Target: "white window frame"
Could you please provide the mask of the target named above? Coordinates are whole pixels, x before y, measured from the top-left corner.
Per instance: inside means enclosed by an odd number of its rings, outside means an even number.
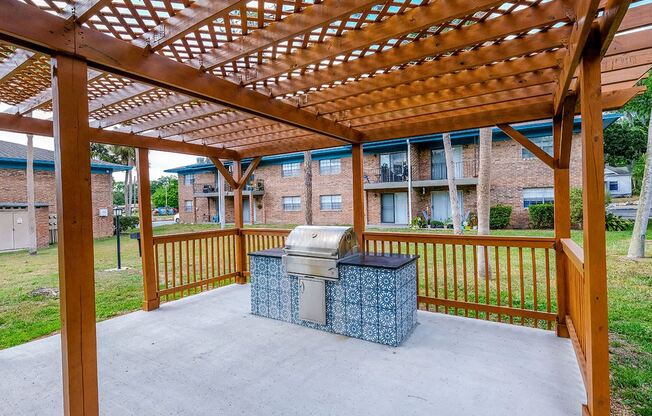
[[[301,172],[301,163],[299,162],[291,162],[289,163],[283,163],[282,166],[282,177],[296,177],[300,176]]]
[[[542,149],[545,152],[551,156],[553,156],[554,147],[553,136],[542,136],[530,139],[531,142]],[[536,156],[526,148],[522,147],[521,150],[521,156],[524,160],[537,158]]]
[[[194,183],[195,179],[195,175],[193,174],[184,174],[184,185],[188,186],[192,186]]]
[[[320,211],[342,211],[342,194],[333,194],[331,195],[320,195]]]
[[[184,212],[193,212],[193,201],[191,200],[184,200]]]
[[[341,173],[341,158],[335,159],[323,159],[319,161],[319,169],[320,175],[335,175]]]
[[[282,199],[282,207],[284,212],[294,212],[301,211],[301,196],[283,196]]]
[[[523,188],[523,208],[527,208],[532,205],[542,204],[547,203],[554,203],[554,187],[541,187],[539,188]]]

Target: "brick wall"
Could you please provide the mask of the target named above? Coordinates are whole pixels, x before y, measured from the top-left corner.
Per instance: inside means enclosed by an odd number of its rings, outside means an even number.
[[[536,158],[522,159],[521,145],[511,140],[493,141],[491,183],[491,205],[506,204],[513,206],[511,227],[524,228],[529,226],[528,210],[523,208],[523,189],[535,187],[553,187],[553,171]],[[255,171],[255,180],[264,180],[265,192],[264,197],[255,197],[254,203],[258,223],[279,224],[304,224],[305,195],[303,175],[295,177],[281,177],[282,165],[263,165]],[[341,161],[341,173],[334,175],[320,175],[318,160],[313,160],[313,220],[315,224],[352,224],[352,190],[351,157],[343,157]],[[429,146],[411,144],[410,153],[415,179],[429,179],[431,167],[431,150]],[[406,192],[407,188],[388,189],[365,192],[367,224],[381,224],[381,192]],[[412,189],[412,217],[431,210],[431,193],[436,190],[447,191],[447,186]],[[571,187],[581,186],[581,141],[578,134],[573,137],[571,168]],[[462,193],[465,213],[476,210],[477,200],[475,185],[457,186]],[[320,195],[342,194],[342,211],[320,211]],[[183,213],[183,199],[192,200],[192,186],[185,186],[180,174],[180,195],[181,219],[185,222],[195,222],[195,213]],[[365,154],[363,159],[364,171],[374,181],[373,175],[379,173],[379,156],[375,154]],[[283,211],[282,200],[283,196],[300,196],[302,210],[295,212]],[[197,221],[205,221],[209,219],[205,214],[209,208],[206,198],[196,198]],[[477,146],[473,144],[463,145],[462,161],[477,161]],[[226,197],[226,222],[233,222],[233,197]],[[196,174],[196,183],[215,183],[215,174]],[[211,214],[215,209],[215,199],[210,200]],[[465,177],[473,177],[473,172],[465,172]]]
[[[112,178],[110,174],[91,174],[94,237],[112,236],[113,229]],[[0,202],[19,202],[23,203],[27,201],[26,178],[25,171],[16,169],[0,169],[0,183],[2,183],[2,191],[0,195]],[[55,175],[53,171],[36,170],[34,175],[35,185],[35,201],[49,204],[49,212],[56,215],[56,190]],[[99,208],[106,208],[108,212],[108,217],[99,217]]]
[[[36,217],[37,248],[41,248],[49,246],[49,209],[46,207],[41,207],[35,209]]]

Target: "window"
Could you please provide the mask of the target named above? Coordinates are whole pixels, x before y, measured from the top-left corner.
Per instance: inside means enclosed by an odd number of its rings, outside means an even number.
[[[341,195],[321,195],[320,198],[320,209],[323,211],[338,211],[342,209],[342,199]]]
[[[299,176],[301,172],[300,164],[301,163],[298,162],[294,163],[284,163],[282,166],[282,176],[285,177],[294,177]]]
[[[618,181],[609,181],[608,184],[608,190],[611,191],[618,191],[619,187],[619,185]]]
[[[193,210],[193,201],[191,200],[185,200],[184,203],[184,212],[192,212]]]
[[[330,175],[339,174],[341,171],[341,159],[327,159],[325,160],[320,160],[319,163],[320,175]]]
[[[300,211],[301,209],[300,197],[298,196],[290,196],[286,197],[283,197],[282,201],[283,205],[283,210],[286,211]]]
[[[531,142],[538,146],[547,153],[552,156],[553,154],[553,140],[552,136],[546,136],[530,139]],[[522,147],[522,159],[528,159],[535,158],[534,154],[528,150]]]
[[[407,157],[407,152],[397,152],[393,153],[380,154],[380,182],[403,182],[408,180]]]
[[[531,205],[550,203],[554,203],[554,193],[553,188],[529,188],[523,189],[523,207],[527,208]]]
[[[195,178],[194,174],[188,174],[184,175],[184,185],[189,185],[187,186],[193,185]]]

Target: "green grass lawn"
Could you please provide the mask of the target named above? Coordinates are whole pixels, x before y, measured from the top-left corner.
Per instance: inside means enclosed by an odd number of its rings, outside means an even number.
[[[607,237],[611,367],[615,414],[652,416],[652,257],[638,262],[629,260],[625,257],[629,241],[629,232],[608,232]],[[58,298],[47,295],[33,295],[33,290],[58,287],[56,246],[41,250],[37,256],[30,256],[24,251],[0,254],[0,350],[57,332],[60,327]],[[128,269],[121,271],[110,271],[116,267],[115,238],[95,239],[96,298],[98,321],[139,309],[142,302],[142,288],[141,267],[136,242],[125,236],[122,240],[122,263]],[[164,234],[215,229],[220,225],[172,225],[155,228],[155,234]],[[553,236],[551,231],[519,230],[503,230],[494,234],[514,235]],[[573,232],[573,239],[581,244],[582,232]],[[406,232],[411,230],[394,228],[388,231]],[[419,230],[419,232],[442,232],[442,230]]]

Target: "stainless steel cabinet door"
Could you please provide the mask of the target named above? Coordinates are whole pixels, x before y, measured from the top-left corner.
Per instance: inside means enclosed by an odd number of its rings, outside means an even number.
[[[326,324],[325,288],[325,281],[323,280],[307,278],[298,278],[299,292],[299,319],[308,321],[323,325]]]

